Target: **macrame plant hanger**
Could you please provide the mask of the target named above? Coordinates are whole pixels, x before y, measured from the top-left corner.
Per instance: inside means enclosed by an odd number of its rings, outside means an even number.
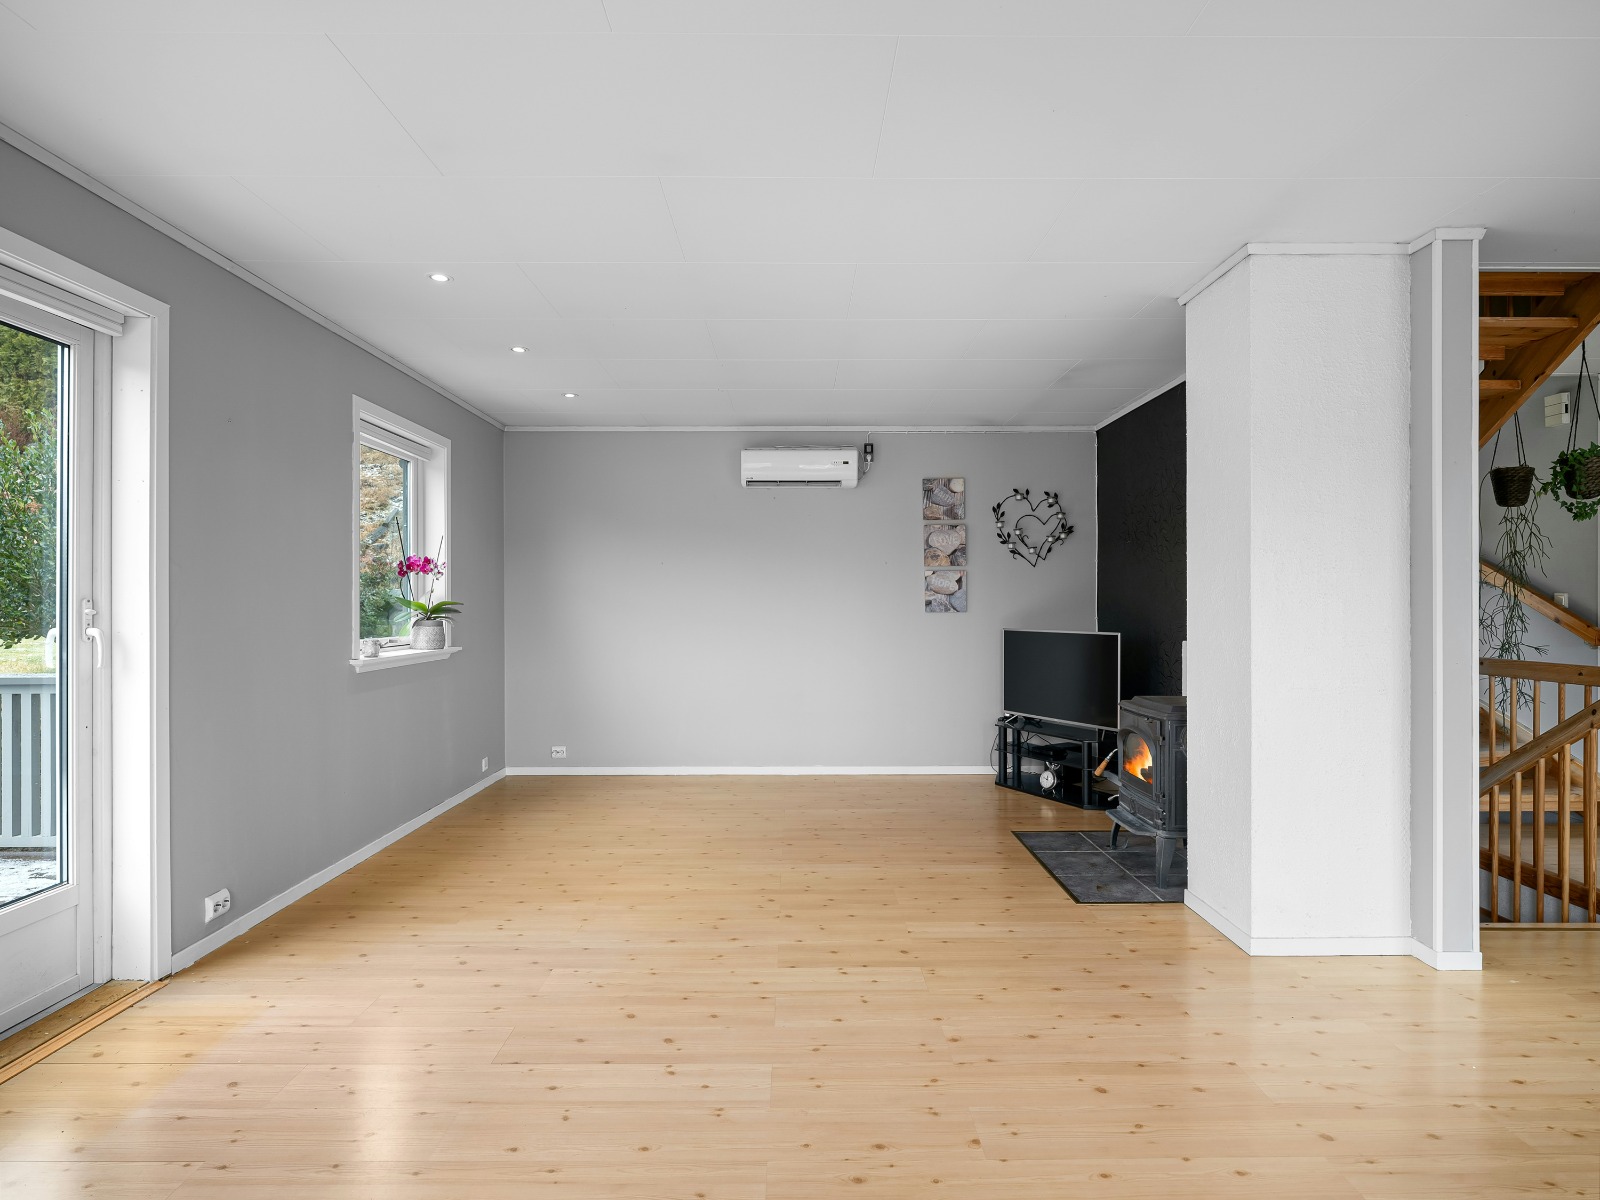
[[[1590,501],[1600,498],[1600,454],[1596,454],[1570,469],[1564,482],[1567,495],[1576,501]],[[1578,450],[1578,424],[1581,417],[1583,390],[1587,381],[1592,406],[1595,411],[1598,425],[1600,425],[1600,397],[1597,392],[1587,364],[1587,347],[1585,342],[1581,351],[1578,385],[1573,402],[1567,449],[1569,459]]]
[[[1535,476],[1534,470],[1527,462],[1524,442],[1520,424],[1520,413],[1512,415],[1517,454],[1517,465],[1503,467],[1496,465],[1500,438],[1503,430],[1497,432],[1491,458],[1490,480],[1496,503],[1503,508],[1518,508],[1526,504],[1531,497]]]

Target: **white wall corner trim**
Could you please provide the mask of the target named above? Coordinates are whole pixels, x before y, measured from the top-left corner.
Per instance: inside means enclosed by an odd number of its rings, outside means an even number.
[[[256,288],[332,333],[399,371],[497,429],[506,428],[502,423],[468,401],[399,360],[167,221],[5,124],[0,122],[0,139],[13,147]]]
[[[506,775],[503,770],[491,774],[462,791],[330,865],[236,919],[214,933],[172,954],[171,971],[175,973],[188,967],[320,887],[482,791]]]
[[[1094,432],[1099,426],[1093,425],[1059,426],[787,426],[506,426],[505,431],[511,433],[750,433],[770,435],[797,433],[925,434],[930,433],[955,434],[1004,434],[1081,433]],[[1136,407],[1142,400],[1128,407]],[[1163,387],[1151,395],[1159,394]]]
[[[994,768],[987,766],[692,766],[688,767],[662,766],[658,767],[508,767],[504,773],[508,776],[941,776],[994,775]]]
[[[1179,373],[1174,378],[1142,395],[1111,414],[1094,426],[1096,433],[1152,400],[1162,395],[1185,381],[1186,373]]]
[[[1248,257],[1259,255],[1404,255],[1411,252],[1410,243],[1394,242],[1347,243],[1295,243],[1251,242],[1241,247],[1208,272],[1198,281],[1178,297],[1178,304],[1185,306]]]

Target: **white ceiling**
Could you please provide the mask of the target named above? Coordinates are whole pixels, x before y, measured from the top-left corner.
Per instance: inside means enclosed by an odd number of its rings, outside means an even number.
[[[1089,426],[1182,372],[1182,317],[1173,298],[1246,240],[1404,240],[1438,224],[1489,226],[1486,263],[1600,264],[1600,81],[1593,71],[1600,4],[1580,0],[640,0],[0,0],[0,120],[509,425]]]

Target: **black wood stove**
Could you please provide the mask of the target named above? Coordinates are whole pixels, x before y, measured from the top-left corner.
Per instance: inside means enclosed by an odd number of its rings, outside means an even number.
[[[1186,699],[1180,696],[1147,696],[1133,698],[1119,705],[1119,803],[1108,814],[1116,824],[1111,837],[1114,846],[1121,828],[1133,834],[1157,839],[1158,886],[1165,887],[1176,843],[1187,836],[1187,738]]]

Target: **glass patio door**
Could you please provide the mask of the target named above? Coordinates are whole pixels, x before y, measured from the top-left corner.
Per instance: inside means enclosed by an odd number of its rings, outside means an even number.
[[[94,331],[46,312],[0,297],[0,1033],[100,982],[110,973],[96,952],[93,760],[97,684],[106,649],[100,614],[94,612]]]

